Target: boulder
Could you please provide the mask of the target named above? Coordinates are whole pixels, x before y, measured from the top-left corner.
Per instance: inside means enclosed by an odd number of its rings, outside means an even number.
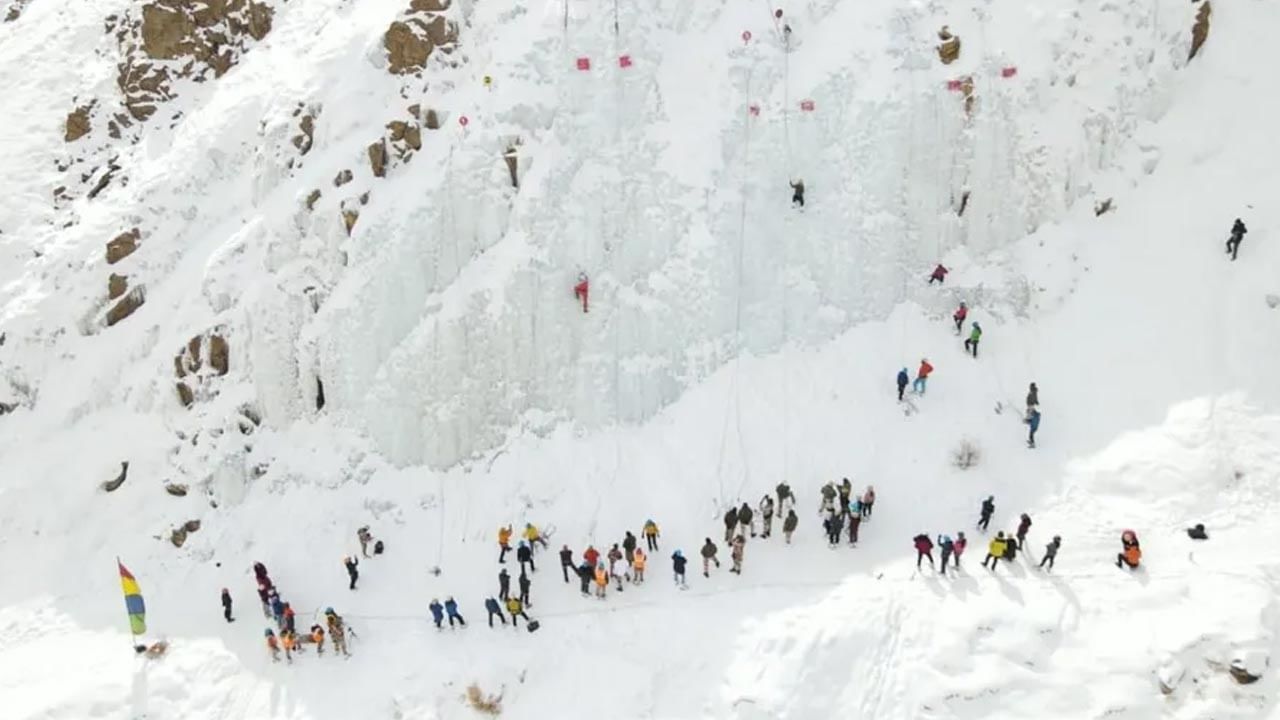
[[[201,528],[201,521],[197,520],[189,520],[183,525],[183,529],[188,533],[193,533],[197,531]]]
[[[113,273],[109,276],[108,287],[108,299],[113,300],[123,295],[127,290],[127,276],[120,275]]]
[[[194,391],[184,382],[178,382],[176,385],[176,389],[179,399],[183,406],[189,408],[194,402]]]
[[[1212,9],[1210,0],[1202,0],[1202,4],[1197,12],[1195,21],[1192,30],[1192,41],[1188,61],[1194,59],[1206,41],[1209,34]]]
[[[372,171],[375,177],[385,177],[387,158],[387,148],[384,140],[381,139],[369,145],[367,151]]]
[[[103,490],[107,492],[112,492],[118,489],[124,483],[127,478],[129,464],[127,460],[121,463],[121,469],[117,476],[113,479],[102,483]]]
[[[224,376],[228,373],[229,367],[229,348],[226,339],[220,335],[215,333],[210,335],[209,347],[210,357],[210,365],[214,370],[218,376]]]
[[[140,231],[136,227],[117,236],[106,245],[106,260],[108,264],[114,264],[127,257],[136,251],[140,238]]]
[[[126,319],[145,303],[145,292],[140,285],[126,294],[109,310],[106,316],[107,327],[113,326]]]
[[[424,123],[425,127],[430,130],[438,130],[440,127],[440,121],[437,111],[433,109],[428,109],[425,114]]]
[[[308,210],[313,210],[315,203],[321,198],[321,190],[315,189],[306,197],[305,203]]]
[[[349,237],[352,233],[355,225],[359,217],[359,212],[355,210],[345,209],[341,211],[341,214],[344,226]]]
[[[170,541],[176,548],[181,548],[187,538],[187,531],[182,527],[172,529],[170,537]]]
[[[942,41],[936,48],[942,64],[949,65],[960,57],[961,42],[959,37],[952,34],[949,30],[948,26],[943,26],[938,33],[938,37]]]
[[[165,489],[168,494],[178,497],[185,497],[188,493],[188,486],[184,484],[166,484]]]
[[[68,114],[65,124],[65,129],[64,138],[65,142],[73,142],[79,139],[91,131],[90,115],[89,114],[92,108],[92,102],[88,105],[82,106],[77,108]]]
[[[333,184],[337,187],[344,185],[353,179],[353,175],[352,171],[348,169],[343,169],[334,179]]]

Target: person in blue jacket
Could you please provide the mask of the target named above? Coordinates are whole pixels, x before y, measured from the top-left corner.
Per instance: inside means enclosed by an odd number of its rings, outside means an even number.
[[[896,378],[898,394],[898,400],[902,402],[905,389],[910,382],[910,378],[907,370],[905,367],[901,369]]]
[[[451,627],[453,627],[455,619],[464,627],[466,626],[464,618],[460,615],[457,603],[453,597],[446,598],[444,607]]]
[[[673,571],[675,582],[678,586],[683,587],[687,586],[685,575],[687,560],[681,550],[677,550],[672,554],[673,567]]]
[[[495,598],[490,597],[485,600],[485,607],[488,614],[488,624],[491,629],[493,626],[493,620],[495,616],[501,621],[504,626],[507,624],[505,617],[501,611],[501,607]]]
[[[1038,408],[1032,408],[1029,412],[1027,418],[1027,423],[1029,427],[1028,447],[1032,448],[1036,448],[1035,440],[1035,436],[1038,430],[1040,423],[1041,414]]]
[[[444,617],[444,608],[438,600],[433,598],[429,606],[435,625],[438,629],[442,629],[442,624]]]

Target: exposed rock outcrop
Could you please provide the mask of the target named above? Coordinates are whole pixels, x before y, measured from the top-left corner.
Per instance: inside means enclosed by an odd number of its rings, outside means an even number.
[[[387,52],[389,71],[394,74],[418,74],[436,50],[451,53],[457,44],[458,25],[445,17],[451,4],[451,0],[412,0],[409,10],[402,18],[392,22],[384,36],[384,46]]]
[[[79,139],[91,131],[90,112],[94,106],[93,102],[79,107],[68,114],[65,124],[64,141],[70,143]]]
[[[229,344],[220,328],[215,329],[192,338],[175,356],[174,361],[177,393],[183,405],[189,408],[196,400],[195,389],[203,385],[210,377],[219,377],[227,375],[230,369],[229,352]]]
[[[944,25],[938,32],[938,37],[942,42],[936,47],[939,57],[943,64],[949,65],[960,57],[961,42],[959,37],[954,35],[949,31],[949,27]]]
[[[353,179],[353,175],[352,171],[348,169],[344,169],[335,177],[333,183],[335,187],[339,187],[348,183]]]
[[[369,145],[367,151],[372,172],[375,177],[385,177],[387,161],[387,149],[385,141],[381,139]]]
[[[127,291],[128,285],[126,276],[113,273],[109,276],[108,285],[108,299],[113,300],[123,295]]]
[[[127,479],[129,464],[128,460],[121,462],[121,469],[117,476],[111,480],[103,482],[101,486],[105,492],[115,492]]]
[[[145,292],[143,287],[139,286],[129,291],[107,312],[106,323],[108,327],[114,326],[130,316],[145,303]]]
[[[136,251],[140,238],[140,230],[136,227],[122,233],[107,243],[106,248],[106,260],[108,264],[114,264],[124,259]]]
[[[1206,41],[1209,34],[1212,11],[1210,0],[1202,0],[1192,29],[1192,39],[1188,61],[1194,59]]]

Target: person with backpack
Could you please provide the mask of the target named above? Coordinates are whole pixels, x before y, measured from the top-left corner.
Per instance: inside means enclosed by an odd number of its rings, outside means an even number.
[[[687,560],[683,555],[681,550],[677,549],[672,556],[674,578],[676,585],[682,588],[687,587],[686,574],[685,576]]]
[[[931,285],[935,282],[941,284],[945,284],[945,277],[949,272],[949,270],[939,262],[931,273],[928,284]]]
[[[524,537],[530,548],[531,554],[537,545],[541,545],[544,550],[549,548],[548,542],[537,527],[530,523],[527,523],[524,532]]]
[[[605,563],[601,562],[596,567],[594,573],[594,578],[596,586],[596,597],[604,601],[606,597],[609,578],[608,572]]]
[[[625,559],[629,567],[633,563],[634,555],[637,545],[637,540],[633,534],[626,530],[622,545]]]
[[[833,512],[828,512],[824,520],[823,525],[827,535],[829,547],[835,548],[838,545],[841,526],[840,516]]]
[[[629,566],[625,563],[622,552],[617,549],[616,543],[611,550],[609,556],[609,578],[616,580],[618,593],[624,590],[623,582],[624,578],[629,580]]]
[[[583,556],[585,562],[593,569],[598,564],[600,557],[600,552],[591,545],[588,545],[587,549],[584,551]]]
[[[1003,558],[1006,554],[1007,544],[1003,531],[999,531],[996,537],[991,540],[989,544],[988,553],[983,563],[983,567],[986,568],[989,561],[991,564],[991,570],[995,570],[999,559]]]
[[[271,606],[272,617],[278,627],[283,627],[283,622],[284,604],[275,588],[272,588],[269,594]]]
[[[777,502],[777,508],[779,513],[784,512],[790,506],[794,506],[794,498],[791,488],[787,482],[783,481],[776,486]]]
[[[264,616],[270,618],[272,615],[271,610],[270,595],[273,588],[268,584],[264,584],[260,579],[258,587],[258,596],[262,605]]]
[[[499,588],[499,598],[505,602],[508,598],[510,594],[510,578],[506,569],[502,568],[498,574]]]
[[[1117,559],[1116,566],[1122,568],[1126,567],[1131,570],[1138,568],[1140,564],[1141,554],[1140,546],[1135,532],[1131,530],[1125,530],[1122,534],[1122,552],[1117,555]]]
[[[739,527],[744,528],[750,533],[751,537],[756,537],[756,531],[753,522],[754,514],[748,503],[744,502],[739,509],[737,514]]]
[[[646,539],[647,545],[649,552],[654,552],[658,550],[658,544],[657,540],[660,535],[658,526],[652,519],[647,519],[643,527],[643,534]]]
[[[995,508],[994,503],[994,496],[990,496],[982,502],[980,513],[980,518],[977,527],[984,531],[988,530],[989,524]]]
[[[559,554],[563,575],[565,583],[569,583],[569,570],[574,567],[573,554],[570,548],[565,544]]]
[[[1038,408],[1032,408],[1028,413],[1026,422],[1029,428],[1029,433],[1027,443],[1028,447],[1033,449],[1036,447],[1035,436],[1040,425],[1041,414]]]
[[[903,402],[905,389],[910,381],[907,369],[904,366],[899,372],[896,377],[897,391],[897,399],[899,402]]]
[[[938,539],[938,545],[941,550],[941,566],[940,571],[945,575],[948,564],[952,557],[954,552],[954,544],[950,536],[946,535],[940,535]]]
[[[346,629],[345,624],[342,618],[334,612],[333,607],[328,607],[325,611],[326,623],[328,627],[330,638],[334,648],[335,653],[340,652],[345,656],[349,656],[346,643]]]
[[[498,542],[500,549],[499,563],[505,563],[505,556],[511,549],[509,544],[513,533],[512,525],[508,524],[507,526],[500,527],[498,533]]]
[[[513,628],[518,630],[518,618],[524,618],[527,624],[531,621],[526,613],[522,604],[519,599],[513,597],[506,600],[506,608],[511,617]]]
[[[647,563],[647,556],[643,549],[637,548],[632,563],[633,579],[634,585],[643,584],[644,578],[644,573]]]
[[[736,574],[741,574],[742,564],[744,558],[745,538],[741,533],[735,537],[732,545],[731,556],[733,566],[730,571]]]
[[[850,502],[850,511],[848,528],[849,542],[850,546],[856,546],[858,541],[860,525],[862,521],[861,505],[861,501],[856,498]]]
[[[221,592],[221,602],[224,618],[227,623],[235,622],[232,616],[232,599],[228,589],[224,587]]]
[[[958,532],[956,538],[953,543],[953,564],[955,569],[959,570],[961,566],[960,562],[962,554],[967,546],[967,540],[963,532]]]
[[[784,519],[783,528],[784,536],[786,544],[791,544],[792,536],[798,525],[798,518],[795,512],[794,508],[788,510],[788,516]]]
[[[1190,539],[1197,540],[1207,540],[1208,536],[1203,523],[1198,523],[1191,528],[1187,528],[1186,531]]]
[[[802,179],[797,179],[789,183],[793,193],[792,200],[793,206],[803,209],[805,202],[805,186]]]
[[[285,602],[282,607],[282,623],[283,629],[292,633],[296,631],[296,625],[295,612],[292,608],[289,603]]]
[[[280,645],[275,633],[272,629],[268,628],[264,631],[265,641],[273,662],[279,662]]]
[[[313,624],[310,629],[309,639],[311,643],[315,644],[316,648],[316,652],[318,656],[322,656],[324,652],[324,638],[325,636],[323,628],[317,624]]]
[[[582,564],[577,568],[577,572],[580,583],[580,591],[583,597],[590,597],[590,584],[594,577],[594,567],[584,560]]]
[[[1049,570],[1053,569],[1056,557],[1061,545],[1061,537],[1055,535],[1050,542],[1046,546],[1045,553],[1039,565],[1040,568],[1044,568],[1047,563]]]
[[[1006,537],[1006,541],[1003,558],[1011,562],[1013,562],[1016,558],[1019,548],[1018,544],[1014,541]]]
[[[731,542],[738,523],[738,512],[736,508],[731,506],[726,512],[723,518],[723,522],[725,527],[725,543]]]
[[[522,572],[518,579],[519,594],[519,598],[522,604],[527,607],[531,607],[529,595],[531,586],[531,582],[527,574]]]
[[[774,503],[772,498],[769,494],[765,494],[762,498],[759,508],[762,520],[762,529],[761,538],[766,539],[770,538],[773,517],[774,513]]]
[[[272,588],[274,585],[269,576],[267,569],[263,563],[259,562],[254,562],[252,567],[257,581],[260,587],[264,586],[268,589]]]
[[[1020,521],[1016,531],[1016,545],[1019,550],[1025,549],[1025,540],[1032,523],[1030,516],[1026,513],[1022,513],[1020,517]]]
[[[522,573],[526,573],[525,565],[527,564],[532,572],[536,572],[536,566],[534,562],[532,549],[526,541],[521,541],[517,548],[517,560],[520,564]]]
[[[349,578],[349,589],[352,590],[356,589],[356,584],[359,576],[358,569],[358,559],[353,556],[346,556],[344,559],[344,565],[347,571]]]
[[[1033,409],[1037,409],[1039,405],[1038,396],[1038,388],[1036,382],[1030,383],[1028,392],[1026,398],[1026,416],[1029,417]]]
[[[445,600],[444,608],[451,628],[453,628],[455,619],[461,626],[465,627],[466,623],[464,619],[460,614],[456,600],[451,596]]]
[[[821,491],[822,500],[819,511],[821,513],[834,510],[836,499],[838,492],[833,482],[828,482],[822,486]]]
[[[433,621],[437,629],[438,630],[442,630],[442,625],[444,618],[444,606],[436,599],[434,597],[429,605],[429,609],[432,615]]]
[[[493,623],[495,616],[505,626],[507,622],[505,617],[502,613],[501,606],[497,600],[491,596],[486,599],[484,604],[488,615],[488,624],[490,628],[494,627]]]
[[[920,365],[918,369],[916,378],[913,384],[913,390],[917,395],[924,395],[927,388],[927,379],[935,368],[928,362],[927,358],[922,358]]]
[[[921,568],[922,561],[927,558],[932,568],[936,568],[932,554],[933,543],[926,534],[922,533],[913,538],[913,542],[914,546],[917,551],[917,571]]]
[[[953,315],[953,319],[956,329],[955,334],[960,335],[962,331],[964,321],[967,318],[968,310],[966,303],[961,301],[958,308]]]
[[[703,562],[704,577],[709,577],[709,568],[713,562],[718,569],[720,564],[716,556],[718,551],[717,547],[708,536],[700,552]]]
[[[1247,231],[1246,227],[1240,218],[1236,218],[1233,224],[1229,239],[1226,244],[1226,253],[1231,255],[1231,260],[1234,261],[1237,257],[1239,245]]]
[[[846,476],[838,487],[838,491],[840,511],[842,515],[847,512],[852,494],[852,483]]]
[[[876,493],[873,485],[868,485],[862,496],[861,509],[861,513],[864,519],[869,519],[872,513],[873,507],[876,500]]]
[[[965,349],[970,352],[975,359],[978,354],[978,347],[982,334],[982,329],[976,320],[972,325],[971,331],[969,337],[965,340],[964,345]]]
[[[372,537],[368,526],[363,526],[357,530],[358,541],[361,549],[361,553],[364,558],[369,558],[368,547],[372,541]]]

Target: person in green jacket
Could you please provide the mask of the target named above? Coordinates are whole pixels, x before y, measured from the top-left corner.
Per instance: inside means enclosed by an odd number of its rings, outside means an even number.
[[[982,330],[979,323],[975,321],[972,324],[972,329],[968,338],[964,343],[965,350],[971,352],[973,357],[977,358],[979,340],[982,334]]]

